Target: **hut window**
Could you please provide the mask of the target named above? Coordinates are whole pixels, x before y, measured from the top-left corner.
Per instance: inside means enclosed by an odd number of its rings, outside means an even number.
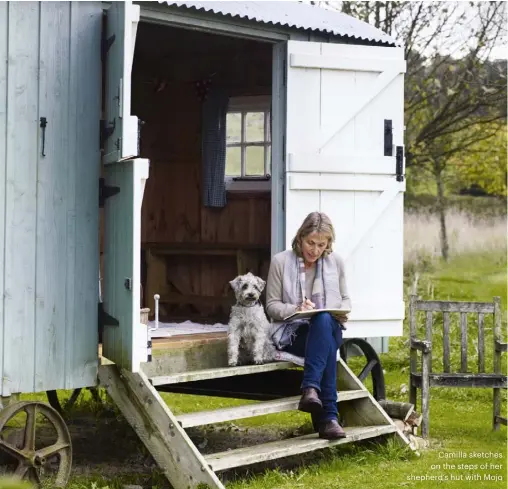
[[[270,181],[271,165],[271,138],[270,97],[251,96],[253,97],[240,97],[230,99],[227,116],[226,127],[226,160],[225,177],[229,189],[234,188],[234,182],[266,182]]]

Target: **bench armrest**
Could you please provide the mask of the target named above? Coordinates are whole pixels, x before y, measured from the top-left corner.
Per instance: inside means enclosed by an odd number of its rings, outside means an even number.
[[[411,339],[410,344],[410,348],[416,350],[420,350],[423,354],[430,353],[432,350],[432,346],[430,341],[424,340],[419,340]]]

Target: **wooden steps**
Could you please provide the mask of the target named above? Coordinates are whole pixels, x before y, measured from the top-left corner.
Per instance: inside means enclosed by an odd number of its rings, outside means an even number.
[[[297,409],[300,396],[293,397],[264,402],[214,410],[183,414],[176,417],[183,428],[187,428],[253,417],[295,410]],[[367,397],[368,393],[363,390],[355,390],[351,391],[346,391],[339,394],[339,402],[344,402]]]
[[[390,425],[382,426],[369,426],[345,428],[348,437],[337,440],[328,440],[320,439],[317,434],[312,434],[264,444],[206,455],[205,458],[211,469],[216,472],[238,467],[300,454],[316,450],[330,447],[388,434],[397,431],[397,427]]]
[[[183,384],[194,381],[210,381],[214,379],[224,379],[246,375],[260,374],[297,367],[289,362],[275,362],[262,365],[211,368],[164,375],[151,375],[142,371],[135,373],[120,370],[114,365],[102,365],[99,370],[99,377],[101,382],[166,475],[167,479],[175,489],[198,489],[201,484],[211,489],[226,489],[216,472],[282,458],[390,434],[402,445],[410,445],[409,441],[344,361],[338,358],[338,372],[339,410],[343,426],[347,434],[346,438],[331,441],[320,439],[317,433],[204,455],[193,442],[185,430],[189,428],[277,413],[297,410],[300,396],[284,397],[277,399],[208,411],[175,415],[156,389],[165,385]],[[163,373],[170,371],[158,370]]]
[[[285,369],[296,366],[289,362],[274,362],[260,365],[249,365],[234,367],[215,368],[177,373],[168,375],[158,376],[150,376],[149,379],[153,386],[157,386],[180,383],[203,380],[222,378],[241,375],[247,375]]]

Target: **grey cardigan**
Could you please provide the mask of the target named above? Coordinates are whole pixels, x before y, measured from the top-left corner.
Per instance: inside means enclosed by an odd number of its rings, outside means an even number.
[[[280,338],[284,331],[282,326],[284,318],[295,312],[299,304],[292,304],[284,302],[283,297],[283,287],[284,267],[287,259],[295,259],[293,250],[286,250],[275,255],[272,259],[268,275],[266,289],[266,311],[270,319],[272,320],[269,334],[276,346],[279,346]],[[332,288],[339,291],[338,295],[332,303],[328,301],[326,306],[330,308],[336,308],[343,307],[351,309],[351,301],[347,289],[344,260],[336,253],[332,253],[330,256],[335,263],[337,267],[338,284],[333,284]],[[311,297],[312,288],[315,272],[315,267],[306,271],[306,288],[307,296]]]

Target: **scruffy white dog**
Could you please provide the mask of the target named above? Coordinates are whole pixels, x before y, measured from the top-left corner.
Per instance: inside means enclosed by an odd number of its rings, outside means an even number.
[[[261,364],[274,359],[275,347],[268,337],[269,323],[260,300],[261,294],[266,284],[264,280],[250,273],[236,277],[230,284],[235,293],[236,303],[231,309],[228,334],[228,362],[230,366],[235,366],[239,363],[246,363],[250,360],[257,364]]]

